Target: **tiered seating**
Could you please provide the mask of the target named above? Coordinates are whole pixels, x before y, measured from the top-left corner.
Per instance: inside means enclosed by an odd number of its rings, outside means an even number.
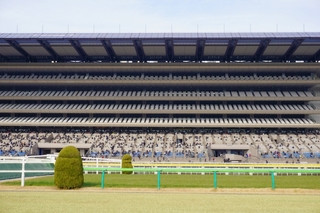
[[[174,153],[174,149],[176,142],[176,137],[174,133],[169,133],[165,135],[164,153],[164,155],[165,157],[169,158],[173,157]]]
[[[248,146],[254,145],[254,143],[252,137],[248,134],[241,134],[241,139],[245,145],[250,145]]]
[[[4,126],[19,126],[23,125],[32,126],[82,126],[123,126],[141,127],[145,126],[166,127],[169,125],[178,127],[191,125],[203,127],[236,126],[242,127],[253,125],[268,126],[272,127],[279,126],[297,126],[297,127],[313,125],[318,125],[310,119],[302,118],[232,118],[126,118],[122,117],[118,118],[114,117],[95,117],[91,118],[87,117],[0,117],[0,124]]]
[[[99,154],[103,155],[105,153],[102,151],[107,151],[105,150],[104,150],[105,140],[103,140],[100,134],[92,134],[90,138],[90,142],[92,143],[91,152],[91,157],[95,157]]]
[[[299,154],[295,154],[299,152],[299,150],[297,146],[295,145],[294,140],[295,136],[293,135],[289,135],[291,136],[287,135],[281,134],[279,136],[281,142],[287,147],[290,152],[293,152],[293,156],[295,157],[299,157]]]
[[[238,133],[234,133],[232,134],[231,135],[231,139],[233,143],[233,144],[238,145],[243,145],[244,144],[241,138],[241,135]]]
[[[149,111],[151,112],[168,111],[172,112],[173,111],[212,111],[216,112],[223,111],[241,111],[239,112],[248,111],[291,111],[289,112],[298,111],[311,111],[316,110],[310,105],[295,104],[281,105],[265,105],[233,104],[0,104],[0,108],[4,111],[25,111],[25,113],[32,112],[32,110],[36,110],[39,113],[65,112],[71,113],[77,111],[84,113],[91,113],[104,111],[120,113],[130,113],[139,112],[143,111],[145,113]]]
[[[149,157],[149,154],[146,150],[145,152],[146,138],[146,134],[138,134],[136,140],[136,142],[134,148],[133,155],[134,157],[138,157],[141,158],[141,156]]]
[[[164,134],[156,134],[156,139],[154,145],[155,145],[154,152],[155,156],[157,157],[161,157],[163,155],[163,151],[165,140],[164,142],[165,138]]]
[[[210,148],[213,143],[213,139],[212,134],[205,134],[203,135],[204,139],[205,149],[206,149]]]
[[[208,97],[223,98],[221,97],[252,98],[252,97],[259,98],[297,98],[316,97],[309,91],[144,91],[146,90],[140,91],[80,91],[36,91],[32,90],[26,91],[15,91],[11,90],[9,91],[0,91],[0,97],[55,97],[53,98],[62,97],[66,97],[70,98],[75,97],[79,98],[84,97],[88,98],[89,97],[101,98],[110,97],[114,98],[143,97],[155,97],[159,98],[168,97]]]
[[[222,137],[221,134],[213,134],[213,140],[214,144],[223,144],[224,142]]]
[[[275,132],[265,133],[245,133],[241,132],[235,133],[221,133],[213,131],[214,132],[196,133],[167,132],[147,133],[117,132],[109,133],[105,131],[90,132],[68,131],[54,132],[50,131],[46,132],[23,133],[19,132],[8,132],[4,131],[0,133],[0,151],[1,155],[14,155],[12,156],[36,154],[34,149],[38,143],[65,143],[72,144],[76,143],[83,144],[90,144],[91,146],[87,155],[93,157],[98,157],[119,158],[124,154],[131,154],[134,158],[144,159],[153,158],[159,160],[182,159],[195,159],[208,158],[207,150],[211,148],[211,145],[225,145],[229,146],[238,145],[245,145],[258,150],[258,154],[263,158],[316,158],[320,153],[320,134],[315,132],[311,133],[295,133],[291,132],[279,134]]]
[[[276,158],[277,156],[278,158],[280,153],[276,146],[270,138],[270,136],[265,134],[264,133],[261,137],[261,139],[271,155]]]
[[[147,156],[152,157],[153,155],[153,151],[154,145],[156,138],[156,134],[147,134],[146,136],[146,140],[144,150],[144,155]]]
[[[308,146],[312,151],[313,152],[320,152],[319,147],[320,149],[320,137],[316,136],[318,135],[312,134],[308,134],[307,136],[309,137],[305,138],[305,140],[309,140],[311,141],[306,141],[306,142]],[[312,147],[312,143],[315,143],[313,144],[317,146],[313,146]]]
[[[187,136],[183,134],[179,133],[176,136],[176,143],[174,149],[175,149],[174,156],[180,158],[185,156],[185,151],[187,157],[193,157],[192,150],[188,145],[186,142],[186,140]],[[187,147],[184,147],[185,146]]]
[[[253,73],[245,75],[232,75],[228,74],[222,75],[173,75],[143,75],[145,74],[137,75],[108,74],[66,74],[53,75],[51,74],[26,74],[22,75],[8,74],[0,74],[0,80],[44,80],[48,81],[52,80],[67,81],[80,81],[78,80],[87,81],[131,81],[135,80],[142,81],[195,81],[193,80],[202,81],[301,81],[316,80],[315,76],[307,75],[288,75],[284,74],[280,75],[264,75]]]
[[[187,160],[209,158],[209,153],[217,156],[226,152],[243,153],[243,149],[262,158],[315,158],[320,151],[320,137],[317,131],[306,132],[305,129],[319,129],[320,125],[315,115],[320,112],[316,101],[319,101],[317,86],[320,81],[314,68],[306,71],[289,68],[276,70],[270,68],[271,72],[264,70],[240,68],[231,66],[225,72],[216,68],[210,69],[196,65],[194,70],[186,72],[182,69],[170,67],[157,72],[148,66],[140,71],[136,69],[131,71],[128,67],[123,70],[119,64],[115,68],[103,70],[89,69],[81,70],[65,68],[59,73],[48,70],[37,70],[33,73],[30,68],[13,71],[2,70],[0,74],[0,126],[8,127],[53,128],[71,128],[87,129],[88,132],[80,131],[47,131],[40,137],[38,133],[14,136],[4,134],[1,140],[0,154],[20,155],[33,153],[36,143],[88,144],[84,147],[90,146],[87,156],[98,157],[119,158],[124,154],[129,153],[136,159],[165,160],[176,159]],[[218,151],[207,152],[214,146]],[[289,129],[300,129],[295,131],[287,131]],[[285,128],[287,132],[279,132]],[[279,130],[273,132],[270,128]]]
[[[309,151],[305,145],[301,143],[300,142],[298,137],[296,136],[298,135],[293,134],[289,134],[288,136],[292,143],[295,144],[296,148],[297,146],[297,151],[301,153],[301,152],[304,153],[302,152],[307,152]]]
[[[224,144],[231,145],[233,144],[233,142],[230,134],[223,134],[222,137]]]
[[[192,134],[187,134],[185,135],[184,136],[184,143],[181,143],[177,144],[176,148],[178,156],[180,157],[182,156],[183,158],[185,152],[187,157],[194,157],[196,155],[195,150],[195,146],[194,135]],[[185,148],[184,150],[183,148],[183,144]]]
[[[17,133],[5,132],[1,132],[0,135],[0,155],[15,156],[19,156],[32,155],[36,154],[36,151],[32,148],[39,142],[46,142],[46,134],[44,133]]]
[[[313,157],[314,153],[320,153],[319,140],[316,140],[316,137],[312,136],[313,135],[298,134],[298,138],[300,143],[303,148],[301,148],[301,150],[303,153],[305,157],[309,158]],[[316,145],[317,143],[318,145],[318,146]]]
[[[287,136],[285,135],[279,135],[274,133],[270,133],[269,136],[270,140],[273,141],[274,145],[275,145],[277,150],[279,150],[279,151],[283,157],[289,157],[289,153],[291,152],[291,148],[289,147],[290,145],[284,141],[288,140]],[[293,149],[295,148],[294,146]],[[294,149],[293,151],[295,151]]]
[[[135,150],[135,153],[139,153],[140,154],[139,152],[140,150],[135,149],[135,143],[137,136],[137,134],[131,133],[129,135],[128,133],[127,139],[123,147],[123,152],[126,153],[133,153]],[[137,157],[137,154],[136,155]]]
[[[258,152],[262,155],[260,156],[266,157],[270,157],[269,154],[269,150],[266,146],[261,138],[261,136],[257,134],[251,134],[250,136],[252,139],[253,143],[257,148]]]
[[[206,154],[205,155],[206,151],[204,144],[203,137],[203,135],[201,134],[195,134],[194,136],[195,152],[196,156],[199,158],[205,158]]]

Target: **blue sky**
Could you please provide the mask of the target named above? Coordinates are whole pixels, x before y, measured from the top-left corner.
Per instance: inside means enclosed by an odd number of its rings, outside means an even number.
[[[301,32],[304,30],[307,32],[320,32],[320,15],[319,11],[320,5],[320,0],[90,0],[0,0],[0,32],[7,33],[11,32],[28,33],[34,32],[39,33],[43,32],[48,33],[68,32],[72,33],[113,32],[210,32]]]

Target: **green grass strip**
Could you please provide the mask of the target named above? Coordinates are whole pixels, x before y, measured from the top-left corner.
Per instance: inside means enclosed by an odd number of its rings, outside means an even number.
[[[138,174],[132,175],[110,174],[105,174],[105,188],[157,188],[157,175],[151,174]],[[174,174],[161,174],[161,188],[213,188],[213,175],[196,175],[184,174],[180,175]],[[271,188],[271,176],[267,175],[263,176],[264,175],[217,175],[218,188]],[[275,176],[276,188],[293,188],[316,189],[320,189],[320,176],[308,176],[304,175],[300,176],[296,175],[291,175],[289,176]],[[37,178],[31,179],[27,179],[25,183],[26,186],[54,186],[53,181],[53,176],[49,176],[47,177]],[[101,174],[98,175],[94,174],[89,174],[84,176],[84,187],[101,187]],[[20,181],[7,181],[0,184],[9,185],[20,185]]]

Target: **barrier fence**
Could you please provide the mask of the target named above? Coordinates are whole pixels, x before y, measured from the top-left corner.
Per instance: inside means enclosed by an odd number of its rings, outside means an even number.
[[[54,159],[52,158],[44,158],[43,156],[21,157],[2,157],[4,156],[0,157],[0,180],[4,180],[17,178],[21,178],[21,186],[24,186],[25,181],[25,177],[30,177],[46,175],[52,175],[54,172]]]
[[[27,156],[16,157],[0,156],[0,180],[4,180],[11,179],[21,178],[21,186],[23,187],[25,184],[25,177],[30,177],[48,175],[54,175],[54,167],[55,161],[58,155],[53,155],[49,155]],[[102,158],[89,158],[83,157],[82,159],[84,166],[90,166],[101,167],[108,164],[108,167],[121,167],[121,160],[108,159]]]
[[[251,175],[254,173],[259,174],[270,174],[271,178],[271,185],[272,189],[276,189],[275,175],[280,174],[313,174],[320,175],[320,164],[204,164],[176,163],[170,164],[166,163],[162,164],[156,163],[144,163],[134,164],[134,168],[130,169],[121,168],[121,161],[117,160],[90,158],[83,159],[84,171],[85,173],[89,172],[102,173],[101,180],[101,188],[104,188],[105,173],[129,171],[136,173],[152,173],[157,174],[157,188],[160,189],[161,185],[161,174],[168,173],[175,173],[179,174],[183,173],[194,174],[192,173],[213,174],[213,187],[218,189],[218,175],[222,173],[226,174],[229,173],[247,173]],[[54,174],[54,168],[55,156],[29,156],[27,157],[0,157],[0,180],[3,175],[13,174],[9,177],[4,179],[17,178],[21,178],[21,186],[24,186],[25,178],[27,176],[33,176],[30,174],[41,175]],[[196,168],[187,168],[192,166]]]
[[[218,189],[218,173],[266,173],[270,174],[271,178],[271,188],[274,189],[276,188],[275,177],[276,174],[286,173],[289,174],[320,174],[320,169],[248,169],[226,168],[209,168],[205,169],[191,168],[104,168],[84,167],[84,171],[99,171],[102,173],[101,178],[101,188],[104,188],[105,176],[105,172],[121,172],[125,171],[141,173],[150,172],[157,174],[157,187],[160,191],[161,185],[161,173],[175,173],[179,174],[184,173],[208,173],[213,174],[213,188]]]

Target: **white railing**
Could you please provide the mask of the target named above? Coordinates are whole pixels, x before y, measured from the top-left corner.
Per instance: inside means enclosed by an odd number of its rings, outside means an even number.
[[[55,171],[53,170],[26,170],[25,167],[26,163],[30,163],[34,164],[37,163],[41,164],[46,163],[54,163],[54,158],[50,156],[33,156],[13,157],[5,157],[1,156],[0,159],[0,164],[21,164],[21,170],[0,170],[0,173],[21,173],[21,186],[23,187],[25,184],[25,173],[52,173]]]
[[[86,167],[96,167],[94,168],[103,167],[117,167],[121,168],[121,159],[114,159],[100,158],[82,157],[83,166]],[[96,171],[96,174],[100,173],[98,172],[100,171]]]
[[[0,164],[21,164],[21,170],[0,170],[0,173],[21,173],[21,186],[23,187],[25,184],[25,174],[28,173],[52,173],[55,171],[53,170],[26,170],[24,166],[28,163],[36,164],[35,163],[43,164],[44,163],[50,163],[55,164],[56,159],[58,156],[58,154],[52,154],[50,155],[44,155],[16,157],[0,156]],[[119,159],[94,158],[87,157],[82,157],[82,161],[84,166],[89,167],[121,167],[121,160]],[[98,170],[96,173],[98,174]]]

